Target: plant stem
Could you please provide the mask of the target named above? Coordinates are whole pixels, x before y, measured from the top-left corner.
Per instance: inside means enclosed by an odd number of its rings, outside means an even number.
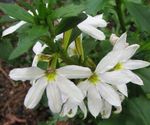
[[[126,30],[124,21],[122,13],[121,4],[121,0],[115,0],[116,4],[116,10],[120,24],[121,28],[121,29],[124,33]]]

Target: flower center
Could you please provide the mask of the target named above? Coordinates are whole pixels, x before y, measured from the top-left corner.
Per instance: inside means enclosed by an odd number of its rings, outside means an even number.
[[[50,71],[49,69],[46,73],[46,76],[48,80],[48,81],[52,81],[55,80],[56,76],[56,74],[55,70],[50,69]]]
[[[123,64],[121,63],[120,63],[116,64],[116,66],[112,69],[115,70],[119,70],[123,69]]]
[[[95,73],[91,76],[90,76],[88,80],[91,81],[89,82],[95,85],[100,81],[100,77]]]

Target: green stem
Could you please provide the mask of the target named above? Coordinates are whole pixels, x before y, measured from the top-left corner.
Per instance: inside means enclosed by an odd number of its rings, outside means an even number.
[[[121,2],[123,1],[119,0],[115,0],[116,4],[116,10],[120,24],[122,31],[125,32],[126,30],[124,21],[121,7]]]

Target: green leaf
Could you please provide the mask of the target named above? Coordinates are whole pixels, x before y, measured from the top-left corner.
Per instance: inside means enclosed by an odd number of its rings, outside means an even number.
[[[66,18],[62,20],[59,24],[58,26],[57,24],[55,31],[56,35],[57,35],[71,29],[75,27],[81,22],[87,18],[88,17],[84,14],[80,14],[79,16],[71,17]]]
[[[126,124],[129,125],[150,125],[150,117],[149,119],[150,113],[150,100],[149,100],[144,97],[137,97],[139,98],[135,98],[128,101],[128,106],[130,114],[131,114],[132,120],[134,124]]]
[[[126,5],[129,12],[132,16],[136,22],[138,27],[142,30],[145,31],[150,32],[150,17],[149,19],[150,15],[150,7],[135,3],[131,2],[126,2]]]
[[[145,83],[143,84],[145,85],[141,86],[145,93],[150,93],[150,68],[144,68],[146,69],[141,69],[137,71],[137,73],[143,81]]]
[[[72,5],[68,5],[64,7],[62,7],[60,8],[55,10],[52,14],[51,16],[53,19],[57,19],[67,17],[77,16],[79,14],[84,10],[84,6],[82,5],[76,5],[70,4]]]
[[[8,58],[13,50],[13,48],[9,39],[5,39],[2,41],[0,41],[0,58],[6,60],[8,60]]]
[[[43,35],[44,35],[48,32],[47,28],[40,26],[35,26],[33,27],[23,34],[21,34],[21,36],[19,38],[19,42],[17,47],[16,48],[12,53],[9,58],[10,59],[12,59],[16,58],[21,55],[28,51],[35,43],[36,41],[37,43],[38,38],[42,36]]]
[[[35,22],[34,21],[33,16],[32,16],[26,11],[22,8],[20,7],[16,4],[10,4],[0,3],[0,10],[1,10],[6,14],[15,18],[16,19],[21,20],[31,23]]]
[[[85,3],[86,8],[86,12],[89,14],[91,14],[95,15],[98,11],[102,9],[106,3],[107,2],[109,1],[107,0],[87,0]]]

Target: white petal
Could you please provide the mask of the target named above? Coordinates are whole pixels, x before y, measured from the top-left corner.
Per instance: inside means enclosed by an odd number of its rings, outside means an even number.
[[[38,61],[39,63],[39,59],[38,55],[35,55],[32,62],[32,67],[37,67]]]
[[[143,85],[143,82],[141,78],[137,75],[131,71],[129,70],[125,70],[124,72],[129,79],[130,77],[130,81],[135,84],[139,85]]]
[[[75,105],[72,100],[69,99],[65,104],[64,103],[63,109],[61,113],[62,116],[68,116],[70,118],[74,117],[76,115],[78,107],[78,105]]]
[[[106,27],[107,26],[107,22],[103,19],[102,18],[102,14],[101,14],[99,15],[98,15],[94,17],[92,17],[88,15],[88,18],[84,21],[80,23],[84,24],[88,24],[93,26],[97,28],[98,27]]]
[[[97,85],[97,87],[101,96],[108,102],[113,105],[116,106],[120,106],[121,105],[121,101],[118,94],[117,93],[110,85],[103,83],[101,83]]]
[[[47,85],[47,82],[45,78],[40,78],[40,79],[36,81],[36,83],[32,85],[32,86],[29,90],[25,98],[24,104],[27,108],[31,109],[35,107],[39,102],[41,99],[45,89]]]
[[[113,50],[121,50],[127,47],[127,42],[126,41],[127,35],[126,31],[125,33],[121,35],[119,39],[117,40],[115,46],[114,44]]]
[[[70,65],[62,67],[58,69],[57,70],[58,74],[62,75],[69,79],[73,79],[86,78],[90,77],[90,76],[92,73],[90,69],[86,67],[79,66],[73,65]]]
[[[34,80],[41,77],[42,76],[43,76],[45,71],[39,68],[35,67],[28,67],[26,68],[18,68],[11,70],[9,74],[10,78],[17,81],[18,80],[23,80],[21,81],[30,80]]]
[[[75,41],[73,41],[69,46],[67,52],[70,57],[76,55],[77,53],[76,52]]]
[[[84,114],[84,120],[87,116],[87,109],[84,103],[85,102],[81,102],[79,105],[80,108]]]
[[[109,72],[106,72],[100,75],[101,80],[105,82],[106,83],[108,83],[114,85],[118,85],[130,82],[130,78],[126,77],[126,75],[121,71],[113,71]]]
[[[102,73],[111,69],[114,68],[115,65],[120,61],[120,57],[122,56],[120,52],[121,51],[111,51],[113,52],[109,52],[98,64],[95,71],[98,73]]]
[[[119,38],[116,34],[111,34],[110,39],[109,39],[111,44],[114,45],[115,45],[117,41]]]
[[[120,92],[126,96],[128,96],[127,85],[125,84],[120,84],[122,85],[117,85],[116,87]]]
[[[112,105],[107,102],[108,101],[103,100],[103,105],[101,113],[102,119],[108,119],[110,117],[112,109]]]
[[[83,95],[80,89],[71,81],[62,76],[59,75],[56,80],[56,82],[58,86],[62,93],[63,93],[71,99],[77,102],[78,103],[82,102],[83,98]]]
[[[78,84],[78,88],[83,92],[84,98],[87,94],[87,90],[89,89],[90,85],[90,84],[88,80],[84,80],[86,81],[81,82]]]
[[[139,47],[140,46],[136,44],[132,44],[134,45],[131,45],[126,48],[122,51],[122,55],[121,59],[122,61],[126,61],[132,57],[135,53]]]
[[[54,40],[55,41],[59,41],[57,40],[63,39],[63,33],[62,33],[58,35],[57,35]]]
[[[57,87],[57,83],[56,85],[54,81],[52,82],[50,82],[47,87],[46,90],[48,99],[48,103],[49,107],[53,113],[59,113],[61,111],[62,101],[61,94],[59,88]]]
[[[40,42],[36,42],[36,43],[33,48],[33,52],[37,55],[37,54],[41,54],[47,46],[45,43],[43,46]]]
[[[3,31],[2,36],[3,37],[10,34],[14,32],[18,29],[25,24],[27,23],[23,21],[21,21],[15,25],[11,26]]]
[[[81,31],[89,35],[97,40],[105,40],[105,36],[103,32],[88,24],[79,24],[78,27]]]
[[[145,61],[139,60],[129,60],[125,63],[124,64],[124,68],[127,69],[133,70],[146,67],[150,65],[150,63]]]
[[[98,91],[97,90],[95,86],[91,86],[88,90],[88,97],[87,95],[88,101],[88,108],[91,114],[96,118],[100,112],[102,108],[102,100],[100,96]]]
[[[117,106],[119,107],[114,107],[117,109],[113,112],[116,114],[119,114],[122,110],[122,106]]]

